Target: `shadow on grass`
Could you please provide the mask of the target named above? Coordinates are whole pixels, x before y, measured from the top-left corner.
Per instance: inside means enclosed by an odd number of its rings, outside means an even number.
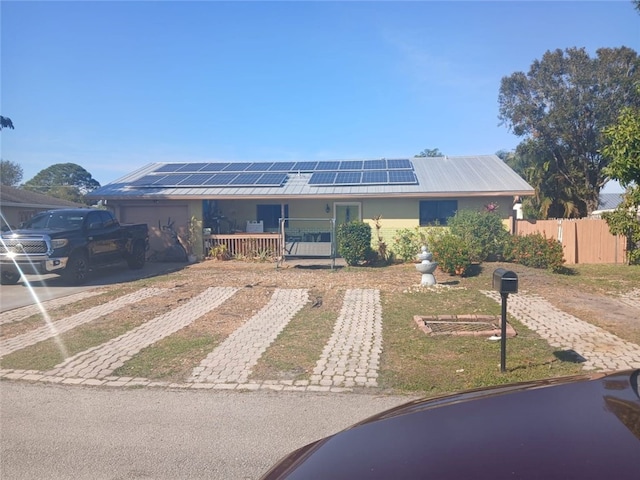
[[[508,371],[526,370],[532,367],[550,366],[558,361],[563,362],[567,362],[571,363],[578,364],[586,362],[586,359],[579,354],[573,350],[569,349],[570,350],[561,350],[553,352],[555,359],[543,362],[534,364],[530,363],[526,365],[519,365],[511,368],[507,368]]]
[[[559,360],[565,362],[578,363],[582,363],[586,362],[586,358],[585,358],[575,351],[571,349],[566,350],[562,350],[553,352],[554,356]]]
[[[564,266],[563,266],[558,269],[555,273],[568,276],[574,276],[578,275],[578,273],[575,269]]]
[[[482,265],[480,264],[471,264],[465,271],[464,276],[467,277],[476,277],[480,275],[483,271],[484,269]]]
[[[315,264],[311,265],[296,265],[292,267],[296,269],[307,270],[339,270],[345,268],[342,266],[337,265],[332,268],[332,266],[330,265],[326,265]]]

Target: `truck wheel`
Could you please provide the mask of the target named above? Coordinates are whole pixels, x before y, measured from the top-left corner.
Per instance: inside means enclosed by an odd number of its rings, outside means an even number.
[[[20,273],[11,271],[4,270],[0,272],[0,285],[15,285],[19,281],[21,276]]]
[[[141,269],[145,265],[146,257],[146,249],[142,243],[139,242],[134,244],[132,252],[127,261],[129,268],[134,270]]]
[[[67,265],[62,274],[65,283],[72,285],[79,285],[83,283],[87,280],[89,273],[89,264],[87,255],[84,253],[73,253],[69,259]]]

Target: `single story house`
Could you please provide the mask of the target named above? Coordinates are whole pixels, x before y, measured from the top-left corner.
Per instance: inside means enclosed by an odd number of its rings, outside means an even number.
[[[624,193],[600,193],[598,201],[598,208],[589,215],[594,218],[601,218],[601,214],[605,212],[609,212],[615,210],[622,201]]]
[[[374,226],[376,217],[381,227],[379,231],[390,247],[393,234],[399,229],[438,224],[446,225],[448,218],[461,209],[481,209],[491,204],[506,222],[511,217],[515,198],[534,195],[534,189],[496,155],[325,161],[227,162],[193,163],[151,163],[92,192],[89,197],[104,204],[116,214],[123,223],[146,223],[150,226],[151,250],[159,250],[172,242],[165,232],[172,226],[184,240],[187,236],[190,224],[202,227],[206,246],[235,239],[256,240],[287,235],[295,243],[326,243],[335,224],[358,220],[367,222]],[[297,249],[286,251],[290,254],[313,255],[317,250],[306,250],[299,244]],[[203,255],[198,245],[194,253]]]
[[[27,190],[5,185],[0,186],[0,223],[2,231],[12,228],[16,228],[22,223],[28,220],[37,213],[47,210],[74,207],[87,207],[74,202],[53,197]]]

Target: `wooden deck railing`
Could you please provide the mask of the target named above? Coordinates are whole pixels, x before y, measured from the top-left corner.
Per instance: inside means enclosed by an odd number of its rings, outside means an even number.
[[[280,235],[276,233],[241,233],[239,234],[213,234],[204,238],[204,252],[207,256],[211,249],[217,246],[225,245],[227,254],[231,257],[243,256],[244,257],[265,256],[276,257],[280,256],[281,249],[280,240]]]

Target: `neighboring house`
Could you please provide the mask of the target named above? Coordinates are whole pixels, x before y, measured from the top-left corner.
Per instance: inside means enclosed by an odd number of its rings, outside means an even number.
[[[62,208],[86,206],[77,203],[22,189],[4,185],[0,185],[0,222],[3,231],[9,228],[16,228],[22,223],[28,220],[37,213],[43,211]]]
[[[624,193],[600,193],[599,200],[598,209],[594,211],[590,214],[590,217],[595,218],[601,218],[602,213],[607,212],[611,212],[615,210],[623,201]],[[638,221],[640,222],[640,206],[636,210],[636,212]],[[631,208],[630,212],[634,211]]]
[[[125,223],[146,223],[150,226],[152,249],[168,242],[162,226],[172,225],[184,237],[191,217],[201,220],[205,231],[215,234],[234,234],[278,233],[280,218],[290,218],[286,228],[297,229],[301,238],[323,241],[331,218],[338,223],[360,219],[374,225],[373,219],[379,217],[382,228],[380,232],[390,246],[393,235],[398,229],[437,224],[444,225],[457,210],[468,209],[479,210],[490,204],[498,205],[497,213],[505,220],[511,216],[515,197],[534,195],[534,189],[494,154],[482,156],[430,157],[402,159],[284,162],[151,163],[90,193],[88,197],[104,203]]]
[[[602,213],[615,210],[622,201],[624,193],[600,193],[598,201],[598,208],[589,215],[595,218],[600,218]]]

